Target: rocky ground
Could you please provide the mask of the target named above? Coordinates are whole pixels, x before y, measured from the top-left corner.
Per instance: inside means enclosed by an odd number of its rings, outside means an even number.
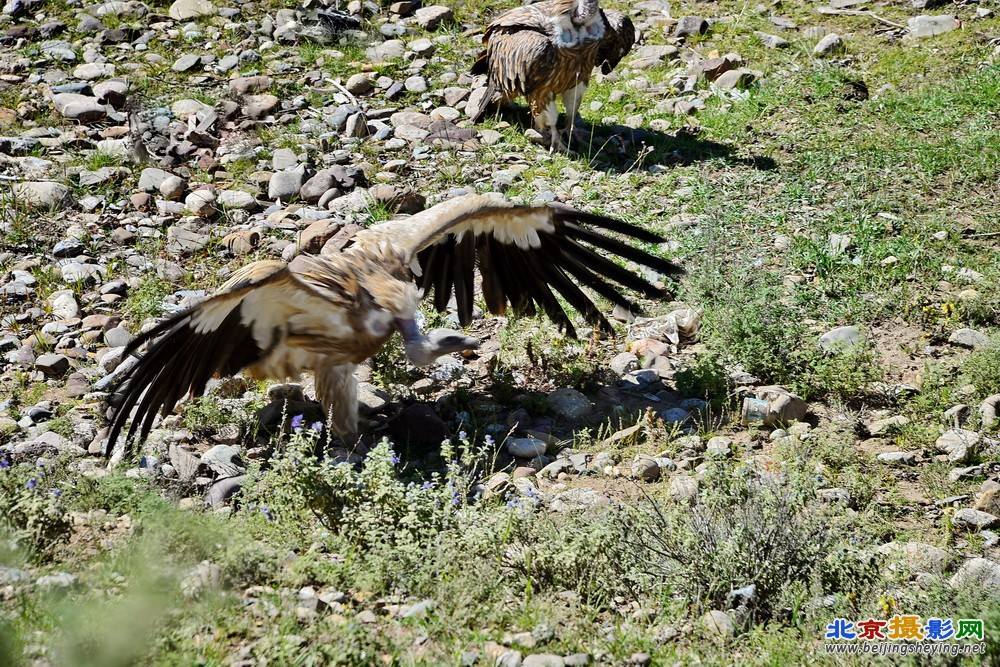
[[[483,104],[480,82],[467,74],[487,20],[513,3],[444,5],[304,2],[107,2],[9,0],[0,15],[0,524],[0,661],[4,664],[390,664],[533,665],[851,662],[822,653],[824,631],[833,618],[888,618],[896,614],[986,619],[989,660],[1000,660],[995,633],[1000,585],[1000,339],[999,332],[1000,24],[989,2],[609,2],[630,13],[642,38],[613,74],[595,77],[581,109],[593,137],[569,154],[550,153],[521,106],[512,105],[475,126],[467,116]],[[616,338],[568,340],[542,320],[476,317],[479,353],[412,370],[392,344],[361,371],[364,431],[380,445],[361,468],[317,462],[309,454],[322,426],[310,383],[270,385],[228,377],[160,423],[139,457],[109,469],[100,453],[107,398],[126,343],[160,317],[203,298],[243,264],[335,246],[340,230],[414,212],[457,193],[497,191],[524,202],[558,201],[628,219],[665,234],[661,252],[687,268],[671,303],[647,303],[645,316],[615,310]],[[456,326],[454,313],[427,313],[427,326]]]

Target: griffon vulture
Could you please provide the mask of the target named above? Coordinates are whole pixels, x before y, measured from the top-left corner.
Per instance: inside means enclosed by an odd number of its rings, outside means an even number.
[[[580,287],[585,286],[614,303],[636,309],[621,291],[624,286],[650,298],[661,297],[663,291],[594,250],[598,249],[665,274],[683,273],[676,265],[607,235],[607,231],[644,243],[657,243],[663,239],[632,224],[555,203],[541,206],[518,205],[494,196],[466,195],[448,200],[405,219],[387,221],[357,232],[340,252],[298,256],[290,262],[258,261],[239,269],[213,297],[172,316],[130,342],[126,356],[149,344],[147,351],[123,375],[112,410],[106,454],[111,455],[130,417],[123,454],[148,435],[157,414],[168,415],[185,395],[199,396],[212,376],[245,372],[257,378],[297,378],[305,371],[315,372],[317,396],[328,416],[330,431],[351,446],[358,440],[356,368],[399,331],[408,360],[415,365],[427,364],[444,354],[476,347],[478,342],[457,332],[428,337],[419,330],[416,319],[420,297],[433,293],[433,307],[444,311],[454,292],[460,324],[467,326],[472,318],[475,271],[480,269],[482,297],[489,312],[534,315],[538,308],[571,336],[576,331],[556,294],[594,326],[610,331],[610,323]]]
[[[604,74],[610,73],[631,49],[635,41],[635,27],[625,14],[601,9],[597,0],[548,0],[510,10],[492,22],[484,33],[483,41],[486,47],[472,67],[472,74],[487,74],[486,100],[491,101],[496,97],[508,102],[522,95],[527,99],[536,129],[548,132],[551,149],[563,150],[566,146],[557,130],[558,112],[555,96],[561,95],[566,109],[567,139],[571,140],[583,96],[594,68],[599,66]],[[473,120],[482,116],[480,109]]]

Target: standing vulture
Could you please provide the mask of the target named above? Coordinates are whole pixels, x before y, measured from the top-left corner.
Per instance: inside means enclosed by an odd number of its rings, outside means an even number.
[[[505,102],[523,95],[527,99],[536,129],[549,132],[550,148],[563,150],[566,146],[556,128],[558,119],[556,96],[561,94],[566,110],[567,138],[571,140],[581,102],[593,69],[599,66],[604,74],[610,73],[631,49],[635,41],[635,27],[625,14],[601,9],[597,0],[548,0],[510,10],[492,22],[482,38],[487,49],[478,56],[471,73],[487,75],[486,102],[498,96]],[[482,115],[481,109],[472,120],[478,120]]]
[[[317,396],[328,416],[330,431],[351,446],[358,440],[356,365],[368,359],[399,331],[409,362],[424,366],[444,354],[477,347],[477,341],[455,332],[426,336],[416,323],[419,299],[432,292],[435,309],[445,310],[454,291],[459,320],[464,327],[472,321],[474,274],[478,265],[484,304],[494,314],[504,314],[509,304],[514,313],[533,315],[538,308],[571,336],[576,332],[556,293],[593,325],[610,331],[610,323],[580,287],[584,285],[613,303],[636,309],[622,293],[624,286],[651,298],[663,296],[661,290],[597,252],[595,248],[666,274],[683,273],[675,264],[614,239],[606,231],[649,244],[663,239],[632,224],[555,203],[541,206],[518,205],[494,196],[470,195],[453,198],[405,219],[384,222],[357,232],[340,252],[298,256],[289,263],[261,260],[239,269],[213,297],[172,316],[132,341],[125,350],[126,357],[148,343],[150,348],[124,373],[113,409],[105,454],[110,456],[129,419],[123,454],[148,435],[157,414],[168,415],[185,395],[199,396],[213,374],[230,375],[242,371],[259,378],[297,378],[305,371],[315,372]]]

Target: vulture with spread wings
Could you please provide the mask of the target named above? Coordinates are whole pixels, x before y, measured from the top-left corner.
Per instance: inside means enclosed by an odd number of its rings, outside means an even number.
[[[528,102],[535,127],[541,132],[548,131],[551,149],[564,150],[566,145],[557,129],[558,113],[555,97],[562,96],[566,111],[567,138],[572,140],[572,128],[577,127],[578,111],[594,67],[600,67],[603,74],[609,74],[631,49],[635,42],[635,28],[629,17],[619,12],[602,10],[597,0],[548,0],[512,9],[493,21],[486,30],[483,39],[486,49],[478,57],[472,68],[472,74],[487,74],[486,102],[497,98],[506,102],[523,95]],[[485,107],[472,111],[475,121],[482,116]]]
[[[580,286],[585,286],[616,304],[637,310],[622,292],[623,286],[651,298],[662,296],[662,290],[602,255],[597,249],[668,275],[683,273],[676,265],[607,235],[607,231],[644,243],[657,243],[663,239],[632,224],[555,203],[541,206],[518,205],[493,196],[469,195],[453,198],[405,219],[384,222],[357,232],[340,252],[298,256],[289,263],[261,260],[239,269],[213,297],[172,316],[135,339],[126,348],[126,357],[150,343],[144,354],[123,372],[113,409],[106,451],[109,456],[125,431],[124,453],[147,436],[158,414],[168,415],[185,395],[200,396],[211,377],[244,371],[257,378],[297,378],[306,370],[315,373],[317,396],[326,412],[330,431],[352,446],[358,439],[356,365],[368,359],[399,331],[407,358],[415,365],[428,364],[443,354],[477,347],[478,342],[456,331],[425,335],[418,328],[417,315],[420,296],[433,293],[433,307],[444,311],[454,293],[459,320],[464,327],[471,323],[477,266],[481,277],[482,299],[490,312],[534,315],[539,309],[570,335],[576,331],[557,294],[594,326],[610,331],[609,322]]]

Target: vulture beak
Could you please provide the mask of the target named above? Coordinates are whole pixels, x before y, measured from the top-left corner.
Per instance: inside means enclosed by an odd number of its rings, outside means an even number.
[[[458,331],[443,328],[431,330],[427,335],[421,333],[418,326],[414,320],[396,319],[393,323],[401,333],[407,357],[411,363],[418,366],[430,364],[439,357],[450,353],[479,348],[479,341]]]

